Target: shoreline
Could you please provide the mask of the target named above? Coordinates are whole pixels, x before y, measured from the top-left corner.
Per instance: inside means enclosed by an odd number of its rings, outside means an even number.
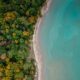
[[[37,70],[35,76],[35,80],[45,80],[43,79],[43,75],[42,70],[43,72],[42,67],[43,63],[42,62],[42,55],[40,53],[39,49],[38,36],[39,28],[43,20],[44,13],[45,15],[48,11],[51,3],[51,0],[47,0],[45,4],[44,5],[41,10],[42,16],[43,17],[39,17],[35,26],[35,28],[33,38],[33,42],[32,40],[33,44],[33,48],[35,59],[36,60],[35,64],[37,68]]]

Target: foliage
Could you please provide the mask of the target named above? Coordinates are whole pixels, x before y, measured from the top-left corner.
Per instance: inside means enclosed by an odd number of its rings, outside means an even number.
[[[46,0],[0,0],[0,80],[34,80],[34,76],[36,71],[35,63],[34,59],[28,59],[31,53],[31,45],[32,35],[33,37],[35,27],[34,26],[37,21],[37,20],[41,13],[40,10],[41,8],[44,4]]]

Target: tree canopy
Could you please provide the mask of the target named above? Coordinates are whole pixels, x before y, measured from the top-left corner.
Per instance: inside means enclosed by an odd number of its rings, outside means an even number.
[[[0,80],[34,80],[34,76],[36,71],[35,60],[32,58],[29,59],[31,52],[31,47],[32,35],[33,37],[35,27],[34,26],[37,21],[37,20],[41,13],[41,8],[44,4],[46,0],[0,0]]]

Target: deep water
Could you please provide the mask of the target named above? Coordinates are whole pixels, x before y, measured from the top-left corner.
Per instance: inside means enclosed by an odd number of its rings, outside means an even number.
[[[42,52],[43,57],[44,61],[43,60],[44,65],[44,69],[45,73],[44,74],[45,80],[80,80],[80,0],[52,0],[51,6],[48,12],[44,17],[43,24],[42,22],[40,33],[40,43],[41,43],[40,45]]]

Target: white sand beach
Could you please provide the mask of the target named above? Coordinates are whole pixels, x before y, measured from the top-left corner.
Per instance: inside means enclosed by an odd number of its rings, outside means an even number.
[[[38,70],[37,71],[35,76],[35,80],[44,80],[43,73],[43,69],[42,71],[43,66],[42,59],[43,61],[42,57],[41,52],[39,48],[38,36],[40,36],[38,34],[40,25],[43,20],[43,17],[39,17],[37,22],[35,26],[35,29],[33,37],[33,48],[36,61],[36,65]],[[45,5],[43,7],[41,11],[43,16],[45,15],[43,14],[46,14],[49,9],[51,2],[51,0],[47,0]]]

